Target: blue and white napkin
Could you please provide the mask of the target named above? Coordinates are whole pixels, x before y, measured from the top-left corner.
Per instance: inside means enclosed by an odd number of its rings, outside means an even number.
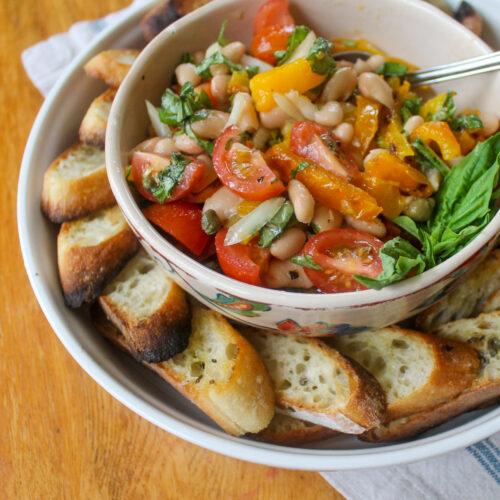
[[[406,465],[357,471],[322,472],[323,477],[349,500],[438,500],[442,499],[465,500],[500,500],[500,433],[493,436],[465,449],[452,452],[442,456]],[[23,63],[29,78],[45,97],[61,74],[75,56],[88,45],[95,36],[105,28],[121,19],[129,10],[144,4],[149,0],[134,0],[129,7],[98,20],[79,22],[72,26],[68,32],[55,35],[25,50],[22,55]],[[500,33],[500,19],[495,31]],[[477,5],[479,9],[483,0],[476,0]],[[500,4],[500,0],[486,0],[489,2],[494,1]]]

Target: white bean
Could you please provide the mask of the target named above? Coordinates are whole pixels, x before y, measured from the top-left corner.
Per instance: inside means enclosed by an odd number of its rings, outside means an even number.
[[[356,88],[357,80],[357,75],[353,68],[345,67],[344,68],[338,69],[326,85],[320,96],[320,102],[323,103],[330,101],[347,100]]]
[[[386,106],[392,108],[394,103],[392,89],[383,78],[376,74],[371,72],[362,73],[358,78],[358,86],[360,91],[363,96],[377,100]]]
[[[314,113],[314,121],[324,126],[333,127],[341,123],[343,118],[343,110],[341,106],[338,102],[334,101],[330,101],[322,106],[321,108]]]
[[[182,134],[174,136],[175,145],[178,149],[180,151],[187,154],[195,155],[200,154],[204,152],[203,148],[197,144],[197,142],[190,137],[185,134]]]
[[[343,221],[343,217],[341,213],[337,211],[323,205],[317,204],[316,205],[313,218],[311,222],[316,232],[320,232],[338,228],[341,227]]]
[[[271,288],[311,288],[313,285],[307,276],[302,266],[293,263],[289,261],[281,261],[277,259],[272,259],[269,266],[268,271],[264,277],[265,285]]]
[[[212,94],[216,100],[220,103],[225,103],[228,99],[228,95],[227,91],[229,83],[231,79],[230,75],[219,74],[213,77],[211,81],[211,90]]]
[[[221,52],[223,56],[227,57],[231,61],[235,63],[239,63],[242,57],[246,52],[246,48],[244,44],[240,41],[236,41],[230,43],[222,48]]]
[[[424,118],[419,115],[414,115],[409,118],[404,125],[404,131],[409,135],[419,126],[425,122]]]
[[[224,186],[220,188],[211,196],[205,201],[203,208],[203,213],[211,209],[215,211],[220,220],[223,224],[234,214],[236,213],[236,209],[238,205],[243,199]]]
[[[270,254],[280,260],[285,260],[289,259],[301,251],[306,241],[306,235],[300,228],[290,228],[284,232],[282,236],[273,242],[270,248]]]
[[[182,63],[177,66],[175,73],[178,82],[182,87],[185,83],[189,82],[196,86],[201,83],[202,80],[200,76],[196,73],[194,64],[188,63]]]
[[[339,60],[336,65],[337,69],[346,68],[354,68],[354,63],[350,61],[346,60]]]
[[[349,215],[345,215],[344,217],[346,224],[356,230],[366,232],[375,236],[379,238],[383,238],[386,235],[387,231],[386,227],[380,219],[375,219],[371,222],[364,221],[356,219]]]
[[[431,168],[433,169],[429,169],[426,173],[426,176],[432,187],[435,193],[439,190],[443,178],[441,174],[436,168]],[[460,157],[455,157],[458,158],[463,159],[463,157],[459,156]],[[454,158],[450,163],[453,162]]]
[[[345,122],[343,122],[333,129],[333,134],[344,143],[348,144],[352,141],[354,134],[354,128],[352,124]]]
[[[314,215],[315,201],[313,197],[305,185],[293,178],[288,185],[288,190],[290,201],[291,202],[298,221],[306,224],[310,223]]]
[[[154,149],[156,145],[160,140],[162,138],[158,137],[155,137],[147,139],[146,140],[140,143],[131,150],[131,154],[137,151],[140,152],[154,152]]]
[[[366,72],[371,72],[372,70],[371,66],[365,60],[361,59],[357,59],[354,65],[354,69],[356,72],[358,76]]]
[[[378,55],[373,55],[368,58],[366,62],[370,66],[371,70],[372,71],[376,72],[386,61],[385,57],[381,55],[377,54]]]
[[[175,144],[175,142],[173,138],[161,138],[156,144],[154,148],[154,152],[160,154],[164,154],[169,155],[173,152],[179,151],[179,149]]]
[[[489,136],[493,134],[498,130],[499,126],[499,118],[495,114],[488,112],[480,112],[480,118],[483,123],[483,127],[482,130],[485,135]]]
[[[222,74],[230,74],[230,69],[226,64],[222,63],[223,64],[214,64],[210,66],[210,72],[212,76],[214,76]]]
[[[260,112],[260,119],[261,123],[265,128],[270,129],[281,128],[286,122],[290,117],[289,115],[278,106],[269,111],[265,112]]]
[[[204,51],[199,50],[197,51],[196,51],[192,54],[194,59],[194,63],[196,64],[200,64],[204,59],[205,58],[205,54]]]
[[[216,139],[225,128],[229,118],[229,114],[218,110],[213,110],[208,113],[207,117],[201,120],[195,121],[192,124],[192,129],[197,136],[203,139]]]
[[[451,167],[455,167],[456,166],[463,160],[464,156],[460,155],[453,158],[448,162]]]

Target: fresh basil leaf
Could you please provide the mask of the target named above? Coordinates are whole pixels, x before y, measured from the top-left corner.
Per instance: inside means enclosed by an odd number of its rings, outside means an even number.
[[[187,52],[183,52],[181,56],[181,63],[193,63],[195,62],[194,58],[192,54]]]
[[[415,269],[419,275],[426,267],[426,261],[423,254],[406,240],[400,237],[396,237],[384,244],[379,253],[383,266],[383,270],[377,278],[371,278],[366,276],[358,275],[353,276],[357,281],[366,286],[378,290],[386,286],[401,280],[408,276],[409,273]]]
[[[421,233],[421,229],[419,228],[417,224],[414,220],[407,216],[400,216],[391,220],[404,230],[410,234],[422,243],[423,242],[423,238]]]
[[[196,73],[203,78],[209,78],[212,76],[210,70],[210,66],[217,64],[225,64],[229,67],[231,71],[242,71],[242,66],[238,64],[234,63],[226,57],[222,55],[218,50],[205,59],[199,64],[195,68]]]
[[[401,113],[403,122],[404,123],[412,116],[419,114],[422,98],[408,98],[403,101],[401,109]]]
[[[287,227],[294,213],[292,204],[287,200],[270,221],[261,229],[259,241],[258,245],[265,248],[270,247],[274,240],[275,240],[281,236]]]
[[[184,124],[184,130],[187,135],[197,142],[197,144],[203,148],[211,157],[213,153],[214,144],[210,141],[202,139],[197,136],[193,130],[191,126],[191,124],[188,120],[188,122]]]
[[[417,160],[420,164],[423,169],[427,169],[436,168],[440,173],[444,177],[446,177],[450,171],[449,167],[441,160],[433,150],[422,141],[420,137],[417,137],[415,141],[411,145],[415,150],[417,154]]]
[[[227,26],[228,21],[226,18],[222,23],[218,36],[217,41],[218,44],[222,47],[226,46],[230,42],[224,37],[224,33]]]
[[[333,44],[329,41],[319,36],[315,41],[308,54],[307,59],[310,63],[312,71],[320,75],[333,74],[336,68],[336,62],[332,54]]]
[[[182,178],[186,167],[192,160],[178,152],[173,152],[168,167],[158,173],[157,178],[153,180],[151,177],[147,177],[143,178],[143,186],[150,191],[159,203],[164,203],[167,198],[171,196],[174,189],[178,184]],[[144,181],[149,178],[149,181]],[[151,183],[155,183],[152,186]]]
[[[313,270],[323,271],[323,269],[320,265],[316,264],[310,255],[305,254],[301,254],[290,259],[291,262],[306,268]]]
[[[284,64],[290,57],[293,52],[302,42],[306,37],[310,31],[309,27],[303,26],[296,26],[288,38],[286,44],[286,50],[280,51],[275,52],[274,55],[277,60],[277,66]]]
[[[434,113],[429,113],[427,117],[427,121],[446,121],[454,116],[457,110],[453,98],[453,92],[448,91],[442,105],[438,111]]]
[[[246,66],[245,69],[249,79],[253,78],[254,76],[258,74],[260,70],[259,66],[255,65],[251,66]]]
[[[307,168],[312,166],[311,164],[305,161],[300,161],[298,164],[296,169],[292,169],[291,174],[293,179],[294,178],[295,178],[298,172],[299,172]]]
[[[461,131],[467,129],[472,130],[476,130],[482,128],[483,124],[481,120],[477,115],[472,114],[470,115],[458,115],[452,118],[449,122],[450,128],[455,131]]]
[[[408,72],[408,67],[402,64],[395,62],[385,62],[377,69],[376,73],[380,75],[387,76],[403,76]]]

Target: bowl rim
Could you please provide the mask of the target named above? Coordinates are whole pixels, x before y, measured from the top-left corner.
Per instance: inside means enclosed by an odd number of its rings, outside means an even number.
[[[103,50],[116,33],[126,30],[135,25],[144,13],[157,4],[157,0],[153,0],[133,9],[114,25],[107,28],[68,67],[43,103],[35,120],[27,142],[21,165],[18,185],[17,212],[18,231],[23,259],[30,283],[37,299],[50,325],[61,342],[75,360],[92,379],[125,406],[155,425],[189,442],[219,453],[243,460],[273,466],[312,471],[349,470],[402,464],[442,454],[478,441],[500,429],[500,407],[452,429],[418,440],[363,449],[341,450],[315,450],[285,447],[237,438],[186,416],[173,408],[161,409],[149,398],[113,371],[100,352],[92,353],[84,348],[72,331],[62,313],[67,311],[60,294],[52,294],[48,283],[44,280],[42,270],[37,267],[37,239],[30,231],[30,222],[34,216],[29,207],[34,201],[29,195],[30,172],[38,166],[34,154],[42,133],[47,126],[46,119],[62,89],[67,86],[69,79],[96,50]]]
[[[151,55],[168,43],[170,38],[180,30],[188,28],[193,19],[202,17],[214,8],[224,9],[241,0],[219,0],[208,4],[181,18],[168,27],[146,46],[137,59],[131,70],[118,90],[111,109],[106,138],[106,163],[111,187],[117,201],[129,223],[151,248],[199,281],[213,283],[217,289],[238,297],[252,300],[258,297],[259,301],[279,306],[300,309],[307,303],[307,309],[328,310],[352,307],[363,307],[397,299],[415,294],[446,278],[453,270],[457,269],[497,235],[500,230],[500,210],[474,240],[452,257],[419,275],[378,290],[368,290],[335,294],[314,294],[276,290],[243,283],[211,269],[196,261],[167,241],[142,214],[130,191],[123,174],[119,135],[117,131],[124,119],[123,110],[136,82],[140,77]],[[471,32],[434,6],[417,0],[400,0],[423,9],[461,30],[471,39]],[[487,44],[473,34],[472,38],[483,54],[493,51]]]

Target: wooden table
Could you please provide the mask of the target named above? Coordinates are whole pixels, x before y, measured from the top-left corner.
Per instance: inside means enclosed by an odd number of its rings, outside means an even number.
[[[1,0],[0,5],[0,94],[1,152],[5,155],[2,170],[5,181],[0,209],[0,278],[0,499],[102,498],[165,499],[305,499],[342,498],[317,473],[290,471],[251,464],[225,457],[190,444],[154,426],[128,410],[99,387],[74,361],[59,342],[38,306],[24,270],[17,236],[16,215],[16,188],[22,153],[33,121],[43,99],[26,76],[19,57],[23,49],[55,33],[65,31],[76,21],[99,17],[127,5],[130,0]]]

